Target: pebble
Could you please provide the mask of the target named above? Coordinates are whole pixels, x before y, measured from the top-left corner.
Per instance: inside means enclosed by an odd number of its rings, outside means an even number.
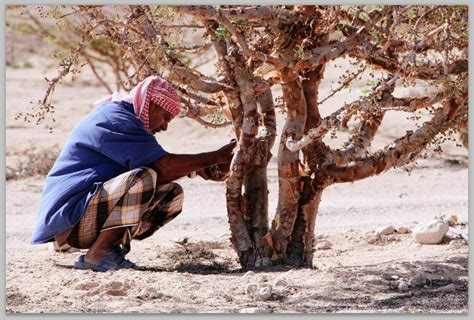
[[[274,280],[273,286],[278,287],[284,287],[288,286],[288,282],[284,279],[277,279],[279,278],[275,279],[275,282]]]
[[[269,313],[270,310],[269,309],[254,307],[250,307],[252,308],[244,308],[240,310],[239,309],[239,313],[254,313],[256,314]]]
[[[398,233],[403,234],[407,234],[411,233],[411,229],[407,227],[400,227],[397,229]]]
[[[332,244],[328,241],[326,240],[322,240],[324,241],[317,242],[316,249],[317,250],[328,250],[332,248]]]
[[[246,272],[243,276],[243,278],[247,278],[251,276],[255,275],[255,272],[251,271]]]
[[[272,287],[269,285],[263,285],[258,287],[258,290],[255,296],[256,299],[262,301],[264,301],[269,300],[272,295]]]
[[[258,286],[255,284],[247,284],[246,288],[245,289],[245,293],[250,295],[254,295],[256,293]]]
[[[401,291],[407,291],[409,290],[409,286],[407,282],[403,280],[401,281],[400,281],[398,285],[398,289]]]
[[[385,226],[377,229],[376,230],[374,233],[375,236],[386,235],[388,235],[393,234],[395,230],[393,226]]]
[[[441,243],[445,235],[449,229],[449,225],[440,220],[433,220],[427,223],[419,224],[413,229],[413,237],[418,243],[425,244],[437,244]]]
[[[380,240],[380,236],[373,236],[375,237],[370,237],[367,241],[368,244],[375,244]]]
[[[175,238],[175,242],[180,244],[184,244],[188,243],[189,239],[188,237],[184,236],[185,237],[180,237],[176,239]]]

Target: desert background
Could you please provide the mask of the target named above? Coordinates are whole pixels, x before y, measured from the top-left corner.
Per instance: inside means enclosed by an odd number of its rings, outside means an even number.
[[[230,244],[225,201],[225,183],[184,178],[178,181],[184,189],[185,199],[183,213],[148,239],[132,242],[132,252],[126,257],[139,265],[141,270],[123,270],[105,273],[77,270],[71,268],[81,252],[55,253],[51,244],[29,245],[42,190],[45,171],[53,162],[75,124],[94,108],[92,103],[108,94],[87,67],[74,82],[69,78],[54,92],[55,120],[51,134],[46,124],[37,125],[14,119],[19,112],[29,111],[31,101],[41,99],[47,86],[43,78],[55,75],[55,63],[49,57],[48,46],[7,33],[6,102],[6,313],[194,313],[331,313],[335,312],[404,313],[464,313],[468,311],[468,243],[460,234],[467,236],[468,220],[468,150],[452,141],[445,142],[442,154],[431,151],[410,170],[396,169],[356,183],[332,185],[323,195],[316,224],[317,249],[311,270],[283,267],[247,272],[241,270]],[[212,150],[226,143],[234,136],[231,128],[207,130],[192,119],[180,118],[172,122],[167,132],[159,133],[155,136],[167,151],[175,153],[193,153]],[[374,151],[416,125],[403,112],[389,112],[372,147]],[[411,230],[418,224],[426,223],[437,218],[451,224],[441,244],[423,245],[414,240]],[[365,86],[366,76],[349,91],[344,90],[325,102],[321,109],[324,116],[345,102],[353,101]],[[330,94],[331,84],[350,64],[341,58],[327,68],[320,97]],[[276,209],[278,186],[277,165],[275,159],[269,164],[270,218]],[[252,294],[252,286],[271,286],[272,296],[264,299]],[[332,145],[340,145],[346,138],[342,133],[337,139],[326,139]],[[277,111],[279,133],[283,127],[284,116]],[[422,93],[427,88],[422,84],[409,89]],[[203,72],[212,73],[212,62],[202,67]],[[274,96],[281,95],[280,88],[274,87]],[[277,154],[278,139],[272,153]]]

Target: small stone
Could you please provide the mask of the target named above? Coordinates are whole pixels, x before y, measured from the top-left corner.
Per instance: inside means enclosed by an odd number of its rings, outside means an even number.
[[[173,269],[176,270],[180,269],[183,265],[181,262],[177,262],[173,265]]]
[[[326,240],[321,241],[317,242],[316,249],[317,250],[328,250],[332,248],[332,244],[328,241]]]
[[[256,284],[247,284],[246,288],[245,289],[245,293],[250,295],[254,295],[257,291],[258,287]]]
[[[418,224],[413,230],[413,237],[418,243],[425,244],[438,244],[442,242],[445,235],[449,229],[449,225],[439,220],[433,220],[429,222],[422,224]]]
[[[385,235],[389,235],[394,233],[395,230],[393,226],[385,226],[377,229],[374,233],[375,236]]]
[[[415,276],[411,277],[408,282],[409,286],[413,287],[417,287],[421,286],[425,283],[426,279],[424,275],[422,273],[418,272]]]
[[[370,237],[367,241],[368,244],[375,244],[380,240],[380,236],[373,236],[375,237]]]
[[[399,227],[397,230],[398,233],[401,234],[407,234],[411,233],[411,229],[407,227]]]
[[[284,287],[288,286],[288,282],[284,279],[275,279],[274,284],[273,282],[273,286],[278,287]]]
[[[398,285],[398,289],[401,291],[407,291],[409,290],[409,286],[407,282],[403,280],[401,280]]]
[[[261,285],[263,286],[259,286],[257,292],[256,296],[255,296],[257,300],[264,301],[269,300],[272,295],[272,287],[269,285]]]
[[[246,272],[243,276],[243,278],[247,278],[251,276],[255,275],[255,272],[251,271]]]
[[[189,239],[188,237],[184,236],[185,237],[180,237],[176,239],[175,240],[176,243],[180,244],[184,244],[188,243]]]
[[[239,313],[252,313],[256,314],[269,313],[270,311],[271,310],[264,308],[252,307],[250,308],[244,308],[240,310],[239,309]]]

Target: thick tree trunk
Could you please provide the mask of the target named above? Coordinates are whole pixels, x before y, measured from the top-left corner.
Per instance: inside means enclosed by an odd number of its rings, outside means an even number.
[[[285,101],[287,109],[287,120],[281,136],[278,158],[279,192],[277,212],[272,223],[271,234],[273,241],[273,245],[276,255],[277,264],[286,262],[286,251],[295,222],[298,210],[298,206],[300,195],[300,167],[299,152],[292,152],[287,149],[285,143],[290,136],[296,139],[300,139],[303,133],[306,120],[306,103],[301,81],[299,78],[282,86],[283,90],[283,97]]]
[[[305,175],[301,177],[301,183],[302,187],[301,196],[298,205],[298,210],[295,225],[291,237],[291,241],[287,250],[288,262],[293,265],[312,267],[313,253],[315,244],[314,237],[314,233],[317,213],[321,199],[323,188],[318,187],[314,187],[313,179],[309,175],[311,171],[306,160],[310,157],[314,157],[317,149],[314,145],[320,142],[318,141],[303,149],[304,159]],[[302,82],[303,90],[307,107],[307,116],[304,133],[307,133],[310,129],[315,128],[320,124],[322,119],[319,112],[318,105],[318,93],[319,85],[324,73],[324,66],[320,66],[306,75],[306,79]]]

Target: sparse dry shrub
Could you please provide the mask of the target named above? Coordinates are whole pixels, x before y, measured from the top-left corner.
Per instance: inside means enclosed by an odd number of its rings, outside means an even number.
[[[60,147],[56,145],[49,148],[39,148],[32,146],[21,153],[13,167],[6,166],[6,180],[19,179],[37,176],[46,176],[49,172],[54,164],[60,152]]]

